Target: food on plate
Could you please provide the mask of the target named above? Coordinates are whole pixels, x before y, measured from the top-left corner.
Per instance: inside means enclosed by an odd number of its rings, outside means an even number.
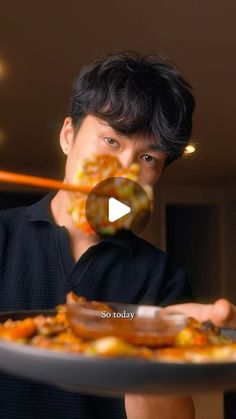
[[[180,331],[176,337],[174,342],[175,346],[180,346],[184,347],[189,346],[189,347],[194,346],[198,346],[196,347],[207,345],[220,345],[229,342],[229,338],[221,334],[219,328],[213,325],[210,321],[206,321],[202,323],[199,322],[193,318],[188,318],[188,323],[186,327]]]
[[[148,359],[152,359],[152,352],[149,348],[143,347],[136,347],[133,345],[131,345],[119,338],[110,336],[111,337],[106,337],[94,340],[89,346],[87,350],[87,354],[93,355],[108,356],[114,356],[118,357],[123,356],[139,357]]]
[[[131,215],[125,220],[120,221],[119,219],[112,224],[112,228],[106,217],[107,209],[107,201],[106,197],[109,195],[114,196],[119,200],[123,201],[128,200],[131,206],[137,209],[134,213],[147,211],[153,198],[153,194],[152,187],[144,184],[143,188],[147,195],[147,199],[137,199],[133,191],[134,187],[129,180],[138,182],[140,171],[140,165],[136,163],[131,164],[128,168],[123,168],[117,158],[111,155],[93,155],[91,158],[79,161],[77,170],[74,177],[73,183],[76,185],[86,185],[91,190],[99,183],[107,179],[118,178],[112,182],[108,183],[103,187],[105,196],[97,196],[94,200],[93,210],[97,215],[97,230],[102,234],[113,234],[121,228],[129,228],[133,220]],[[68,211],[77,227],[84,231],[87,234],[92,234],[93,230],[89,224],[86,217],[86,205],[87,195],[78,192],[71,194],[71,203]]]
[[[174,347],[164,348],[156,351],[155,357],[157,361],[161,362],[178,363],[202,363],[217,362],[236,361],[236,343],[229,343],[214,345],[215,344],[201,346],[179,347]]]
[[[229,338],[222,335],[220,329],[214,326],[209,322],[200,323],[192,318],[187,318],[187,324],[173,335],[171,340],[165,340],[165,336],[169,337],[168,326],[168,321],[171,322],[171,318],[166,317],[167,321],[161,320],[161,309],[153,306],[147,306],[146,312],[150,314],[146,318],[145,327],[141,334],[142,338],[140,341],[140,332],[135,321],[135,316],[128,318],[125,311],[116,318],[115,303],[111,303],[96,301],[91,301],[70,291],[67,295],[66,304],[57,306],[55,314],[50,316],[38,315],[20,320],[9,319],[0,326],[0,339],[40,348],[66,352],[88,356],[138,358],[160,362],[177,363],[200,363],[236,361],[236,343]],[[88,334],[79,332],[72,327],[71,319],[67,309],[72,306],[83,308],[84,312],[90,314],[94,312],[97,313],[98,327],[103,328],[101,313],[107,313],[106,323],[111,333],[102,336],[97,333],[98,328],[90,329]],[[156,319],[156,340],[151,340],[149,334],[153,327],[153,319]],[[84,317],[78,319],[86,330],[86,324]],[[136,312],[141,308],[142,316],[146,306],[140,306]],[[128,334],[124,332],[129,324]],[[123,334],[116,333],[123,328]],[[131,331],[133,327],[133,335]],[[136,336],[136,340],[132,337]]]
[[[95,302],[88,302],[82,301],[82,303],[76,304],[66,304],[67,316],[70,326],[75,334],[82,339],[90,340],[112,336],[121,339],[130,344],[137,346],[147,346],[151,348],[173,345],[177,334],[185,326],[187,317],[183,314],[163,314],[160,308],[152,306],[126,304],[112,303],[107,304]]]
[[[78,303],[79,305],[80,306],[85,308],[92,309],[99,311],[107,311],[112,312],[113,310],[107,303],[93,300],[88,300],[87,298],[80,296],[77,295],[73,292],[69,292],[67,295],[66,299],[66,303],[69,304]]]
[[[220,329],[215,326],[209,321],[200,323],[193,318],[188,318],[188,325],[181,331],[177,335],[173,346],[159,349],[158,348],[155,355],[157,360],[161,362],[188,363],[196,363],[217,362],[232,361],[236,360],[236,344],[229,338],[220,333]]]
[[[34,319],[30,318],[25,319],[17,322],[13,321],[10,319],[6,321],[3,325],[1,323],[0,328],[0,337],[3,339],[16,340],[29,337],[33,335],[36,331],[36,325]]]

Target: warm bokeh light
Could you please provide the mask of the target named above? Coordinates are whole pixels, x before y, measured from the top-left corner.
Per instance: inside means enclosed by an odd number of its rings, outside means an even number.
[[[188,155],[192,154],[196,151],[196,147],[192,144],[190,144],[185,147],[184,155]]]
[[[0,58],[0,80],[4,78],[6,73],[6,68],[4,63]]]

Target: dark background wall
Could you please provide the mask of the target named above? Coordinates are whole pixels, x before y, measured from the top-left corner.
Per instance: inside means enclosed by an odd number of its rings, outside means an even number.
[[[22,192],[6,191],[1,191],[0,194],[0,209],[4,209],[22,206],[26,206],[34,203],[38,201],[43,195],[42,193],[26,193]]]

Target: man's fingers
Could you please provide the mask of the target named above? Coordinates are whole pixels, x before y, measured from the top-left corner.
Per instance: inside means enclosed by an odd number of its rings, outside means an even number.
[[[179,304],[171,306],[166,307],[164,310],[168,312],[181,312],[185,314],[190,317],[194,317],[196,319],[201,322],[208,320],[212,319],[211,318],[212,305],[210,304],[187,303],[186,303],[184,304]]]
[[[211,320],[216,326],[223,327],[236,328],[236,307],[228,301],[225,299],[219,299],[213,304],[212,309],[211,316]]]
[[[186,314],[187,316],[196,318],[200,322],[211,320],[216,326],[221,327],[236,328],[236,306],[235,306],[225,299],[219,299],[213,304],[202,304],[194,303],[180,304],[166,307],[163,311],[172,312],[181,312]]]

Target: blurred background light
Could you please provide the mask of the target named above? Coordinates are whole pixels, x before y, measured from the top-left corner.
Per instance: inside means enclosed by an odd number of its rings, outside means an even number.
[[[192,144],[190,144],[186,146],[184,151],[184,155],[189,155],[193,154],[196,150],[196,146]]]
[[[6,74],[6,67],[2,59],[0,59],[0,80],[4,78]]]

